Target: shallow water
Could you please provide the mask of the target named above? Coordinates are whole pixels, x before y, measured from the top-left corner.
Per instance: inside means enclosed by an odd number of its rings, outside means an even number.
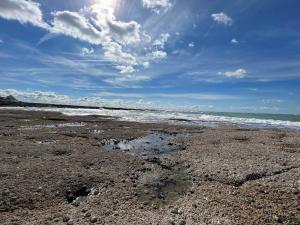
[[[153,133],[140,138],[135,139],[131,140],[123,140],[119,141],[115,140],[110,140],[103,146],[107,149],[112,150],[120,150],[128,153],[134,155],[138,155],[146,157],[149,156],[157,156],[167,154],[172,154],[176,153],[181,150],[182,146],[171,141],[175,139],[188,136],[188,133],[163,133]]]

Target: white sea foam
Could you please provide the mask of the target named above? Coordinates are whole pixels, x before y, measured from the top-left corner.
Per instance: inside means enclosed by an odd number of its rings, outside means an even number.
[[[151,123],[164,122],[176,124],[187,124],[196,125],[215,126],[221,123],[228,123],[240,125],[244,126],[261,127],[280,128],[284,128],[300,130],[300,122],[295,122],[291,121],[268,119],[248,118],[236,117],[211,115],[206,113],[188,113],[180,112],[158,111],[144,110],[146,111],[132,110],[120,110],[98,109],[81,109],[59,108],[45,108],[16,107],[12,108],[5,108],[8,109],[16,109],[30,111],[49,111],[60,112],[66,115],[73,116],[77,116],[96,115],[116,117],[118,120],[127,121],[144,122]]]

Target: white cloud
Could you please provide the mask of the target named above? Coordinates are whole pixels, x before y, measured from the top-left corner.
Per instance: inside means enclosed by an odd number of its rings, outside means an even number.
[[[85,47],[81,49],[81,53],[84,57],[84,55],[89,55],[94,53],[94,49],[92,48],[85,48]]]
[[[98,30],[81,14],[77,12],[63,11],[59,11],[61,12],[57,12],[53,13],[54,17],[53,23],[53,27],[51,28],[51,32],[54,33],[60,33],[78,39],[85,41],[86,41],[92,44],[99,45],[106,41],[105,38],[104,34]]]
[[[40,40],[39,44],[44,42],[59,35],[65,35],[103,48],[103,54],[102,58],[111,63],[121,73],[132,73],[136,71],[138,67],[142,67],[146,68],[150,66],[151,60],[157,60],[167,57],[166,53],[158,50],[164,49],[165,44],[170,36],[168,33],[161,34],[158,39],[151,43],[151,36],[141,29],[141,25],[135,21],[121,21],[116,18],[113,7],[108,4],[103,4],[97,3],[82,9],[78,12],[67,11],[57,11],[52,13],[53,19],[50,25],[46,24],[43,20],[40,8],[40,4],[29,0],[0,0],[0,17],[7,19],[15,19],[23,23],[31,23],[37,26],[42,27],[51,32],[46,35]],[[146,5],[150,7],[154,6],[169,7],[169,1],[147,1]],[[82,55],[92,54],[94,50],[83,48]],[[146,51],[141,51],[142,47]]]
[[[145,68],[149,68],[150,67],[150,63],[146,61],[146,62],[143,63],[143,67]]]
[[[4,41],[0,39],[0,44],[4,43],[2,42]]]
[[[213,20],[220,24],[224,24],[224,25],[228,26],[232,25],[233,21],[233,19],[224,13],[222,12],[214,14],[213,14],[210,16],[214,19]]]
[[[129,65],[128,66],[124,66],[120,65],[122,66],[118,66],[115,68],[119,69],[121,74],[127,74],[135,72],[135,68],[134,70],[133,66]]]
[[[234,37],[231,41],[232,44],[238,44],[240,42],[235,38]]]
[[[168,33],[164,33],[160,35],[160,37],[153,42],[153,46],[158,47],[162,49],[164,49],[165,45],[168,40],[170,36],[170,34]]]
[[[118,64],[118,68],[125,68],[123,67],[119,67],[124,65],[128,66],[132,66],[137,65],[137,60],[135,56],[129,53],[124,52],[121,45],[117,43],[113,42],[107,42],[109,43],[105,43],[103,47],[105,51],[104,54],[105,58],[116,64]]]
[[[64,95],[59,95],[53,92],[33,91],[20,91],[13,89],[0,89],[0,96],[7,96],[11,95],[18,99],[18,100],[25,101],[40,103],[53,103],[68,104],[70,103],[70,99],[68,96]]]
[[[132,22],[127,24],[119,21],[113,21],[114,17],[111,11],[107,12],[108,17],[105,20],[97,14],[94,22],[102,29],[100,30],[96,28],[85,16],[84,13],[76,12],[63,11],[61,12],[54,12],[54,18],[52,32],[57,33],[61,33],[65,35],[85,41],[91,44],[102,45],[104,52],[104,58],[109,61],[116,65],[116,69],[120,70],[120,73],[131,73],[135,71],[133,66],[137,65],[137,60],[132,54],[124,52],[123,49],[122,44],[127,44],[138,41],[139,37],[136,33],[138,31],[132,31],[135,26],[139,27]],[[91,12],[95,13],[94,11],[96,6],[93,6]],[[128,28],[130,32],[125,32],[124,28]],[[131,31],[133,36],[130,38]],[[87,12],[87,9],[84,10]]]
[[[217,73],[220,75],[225,75],[227,77],[240,79],[245,77],[246,76],[248,72],[244,69],[241,68],[234,71],[222,72]]]
[[[188,44],[188,47],[192,48],[196,46],[195,45],[194,42],[192,42]]]
[[[117,20],[114,14],[114,9],[101,4],[95,4],[90,7],[84,9],[85,13],[91,14],[93,22],[100,28],[103,33],[104,33],[112,39],[119,43],[126,45],[126,44],[130,44],[137,43],[141,41],[141,33],[140,29],[141,25],[135,21],[131,21],[127,22]]]
[[[0,3],[0,17],[10,20],[16,20],[23,24],[29,23],[35,26],[36,26],[47,29],[49,28],[49,25],[45,22],[43,20],[43,15],[41,10],[40,9],[40,4],[30,0],[1,0]]]
[[[144,7],[150,9],[154,12],[158,14],[166,12],[172,8],[173,7],[173,3],[169,0],[142,0],[143,6]]]
[[[167,53],[163,51],[155,51],[150,55],[152,55],[152,59],[154,60],[163,59],[167,57]]]

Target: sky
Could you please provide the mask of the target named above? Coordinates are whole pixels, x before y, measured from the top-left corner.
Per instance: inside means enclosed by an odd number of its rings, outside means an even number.
[[[294,0],[166,0],[0,0],[0,96],[13,95],[19,99],[27,101],[137,108],[146,108],[193,111],[211,111],[300,114],[300,1]]]

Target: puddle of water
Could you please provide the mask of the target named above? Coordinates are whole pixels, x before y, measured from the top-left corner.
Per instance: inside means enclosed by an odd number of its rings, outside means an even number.
[[[179,165],[173,167],[169,170],[161,169],[155,169],[151,171],[147,171],[146,173],[142,174],[139,180],[138,197],[142,202],[149,202],[153,205],[159,206],[171,203],[181,196],[187,193],[192,184],[190,177],[186,174],[186,168]]]
[[[123,140],[119,141],[115,140],[110,140],[106,143],[104,143],[105,148],[109,150],[121,150],[130,154],[136,155],[140,155],[145,157],[150,156],[156,156],[175,153],[181,150],[182,146],[178,144],[172,143],[172,140],[182,137],[186,137],[189,135],[186,133],[153,133],[143,137],[131,140]]]
[[[190,134],[181,132],[179,133],[174,133],[156,132],[140,138],[135,139],[118,141],[116,140],[110,140],[102,143],[105,148],[109,150],[120,150],[129,154],[142,156],[147,161],[151,163],[151,167],[138,172],[132,177],[133,181],[137,187],[137,195],[139,200],[144,203],[159,207],[170,204],[183,195],[190,189],[192,182],[185,166],[179,163],[179,162],[174,165],[164,165],[161,159],[167,156],[171,156],[175,159],[179,159],[179,151],[182,150],[182,146],[173,142],[174,139],[182,137],[186,137]]]

